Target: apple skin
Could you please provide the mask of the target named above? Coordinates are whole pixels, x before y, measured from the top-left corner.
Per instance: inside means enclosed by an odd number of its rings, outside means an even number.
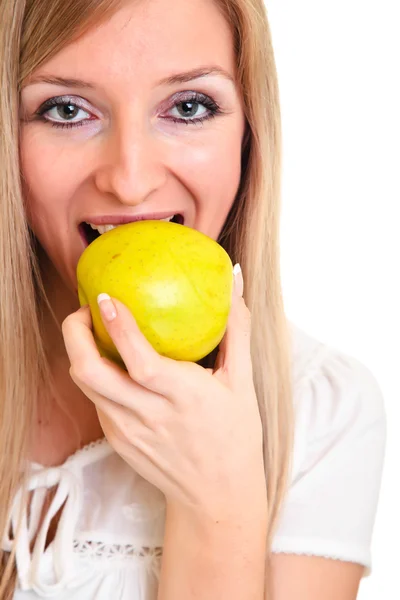
[[[155,220],[145,220],[121,225],[97,238],[82,253],[77,266],[78,293],[81,306],[88,304],[91,311],[95,340],[102,355],[123,365],[122,360],[102,321],[97,302],[98,293],[106,293],[124,303],[133,314],[140,330],[159,354],[173,359],[196,362],[211,352],[220,342],[225,332],[231,304],[233,282],[232,263],[228,254],[217,242],[200,232],[179,224]]]

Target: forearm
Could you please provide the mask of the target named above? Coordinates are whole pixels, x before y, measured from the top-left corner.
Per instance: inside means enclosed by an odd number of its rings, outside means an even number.
[[[244,507],[241,513],[223,520],[206,522],[180,513],[167,515],[162,565],[158,596],[158,600],[264,600],[266,542],[267,532],[266,501],[265,506],[258,508],[253,505]]]

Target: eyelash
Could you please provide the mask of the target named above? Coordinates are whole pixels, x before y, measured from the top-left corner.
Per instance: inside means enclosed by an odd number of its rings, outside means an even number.
[[[177,124],[183,124],[187,125],[192,124],[197,125],[202,123],[207,120],[211,119],[222,113],[220,106],[210,97],[202,93],[194,92],[189,96],[181,99],[172,106],[170,110],[180,105],[188,103],[194,103],[202,105],[208,109],[208,114],[203,117],[182,119],[175,117],[163,117],[164,119],[169,120]],[[69,105],[79,108],[88,112],[82,105],[72,98],[65,96],[51,98],[42,104],[35,114],[36,118],[54,127],[64,129],[71,129],[77,127],[84,126],[86,122],[94,119],[85,119],[72,123],[64,122],[56,122],[49,119],[45,118],[46,113],[54,107]]]

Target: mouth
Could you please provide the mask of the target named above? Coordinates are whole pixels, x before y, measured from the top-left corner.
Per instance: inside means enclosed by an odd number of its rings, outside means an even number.
[[[85,247],[90,244],[101,235],[123,224],[144,220],[157,220],[184,225],[184,217],[180,214],[158,215],[152,214],[150,215],[124,216],[110,216],[98,217],[86,220],[80,223],[79,228],[80,234],[85,243]]]

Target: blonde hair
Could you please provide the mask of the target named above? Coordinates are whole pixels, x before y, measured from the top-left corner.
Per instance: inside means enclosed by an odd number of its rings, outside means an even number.
[[[15,0],[0,0],[0,168],[0,341],[0,532],[5,531],[12,500],[26,473],[26,458],[32,441],[29,434],[36,415],[37,396],[42,382],[52,385],[41,331],[39,300],[46,301],[33,240],[28,227],[20,179],[18,138],[19,128],[18,116],[19,92],[23,81],[40,65],[89,28],[103,20],[119,6],[118,0]],[[268,498],[269,528],[267,543],[270,547],[282,501],[286,493],[292,448],[293,422],[290,339],[281,291],[279,247],[281,136],[278,84],[270,33],[263,0],[214,0],[219,6],[232,28],[237,56],[237,78],[242,90],[249,134],[243,152],[243,170],[240,188],[219,240],[234,260],[241,263],[245,281],[245,300],[252,314],[252,350],[254,377],[264,434],[264,457]],[[15,548],[11,553],[0,551],[1,565],[0,597],[4,600],[12,599],[16,576]]]

